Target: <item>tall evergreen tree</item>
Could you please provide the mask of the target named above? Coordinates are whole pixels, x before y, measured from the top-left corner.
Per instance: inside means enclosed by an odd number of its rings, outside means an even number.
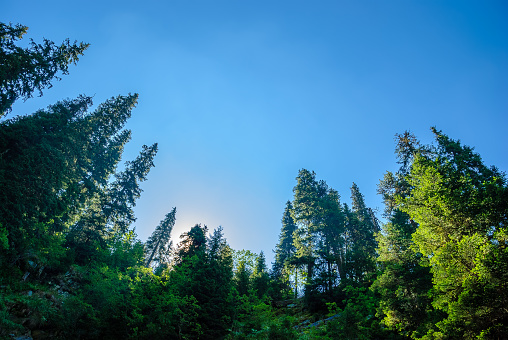
[[[167,261],[166,257],[168,256],[171,249],[171,243],[170,239],[172,230],[176,221],[176,208],[173,208],[165,217],[156,228],[145,244],[146,261],[145,264],[149,268],[154,260],[159,265],[163,264]]]
[[[71,227],[67,237],[67,246],[72,247],[75,253],[76,258],[79,263],[85,263],[98,255],[96,249],[106,250],[110,245],[110,243],[126,233],[131,223],[135,221],[133,208],[141,193],[140,182],[146,180],[146,176],[153,165],[153,160],[157,151],[157,143],[149,147],[144,146],[138,157],[133,162],[126,162],[126,166],[123,171],[115,175],[116,180],[99,188],[95,194],[87,203],[87,208]]]
[[[251,285],[250,277],[252,273],[247,266],[246,262],[242,259],[238,264],[234,274],[235,285],[237,292],[239,296],[248,296]]]
[[[415,245],[432,271],[435,294],[433,305],[447,314],[446,318],[436,325],[440,328],[433,336],[447,336],[451,338],[506,338],[508,334],[508,314],[506,310],[508,291],[506,264],[508,260],[507,218],[508,214],[508,187],[506,177],[494,167],[486,167],[478,154],[474,153],[472,148],[465,146],[433,128],[437,144],[433,153],[429,154],[420,153],[416,155],[408,177],[408,182],[412,188],[410,196],[399,198],[402,210],[418,223],[418,227],[413,235]]]
[[[350,242],[350,248],[348,252],[348,265],[350,272],[352,281],[361,282],[369,274],[373,274],[375,271],[376,242],[375,235],[379,230],[379,226],[376,218],[372,210],[366,206],[363,195],[361,194],[357,185],[354,182],[351,188],[352,214],[349,219],[348,231]]]
[[[0,23],[0,118],[10,112],[13,104],[19,98],[29,99],[36,90],[42,95],[42,89],[50,87],[53,79],[59,80],[57,73],[68,74],[68,65],[77,62],[84,51],[88,48],[89,44],[75,42],[71,44],[67,38],[59,47],[45,38],[43,44],[36,43],[32,40],[28,48],[18,47],[15,43],[27,33],[28,27],[24,26]]]
[[[252,284],[255,291],[257,295],[260,299],[268,293],[269,283],[270,278],[268,272],[266,264],[266,260],[263,252],[261,251],[259,255],[256,260],[256,265],[254,271],[252,275]]]
[[[123,201],[123,210],[106,209],[116,200],[116,206],[121,208],[119,190],[134,190],[130,198],[136,198],[139,194],[136,183],[121,185],[116,180],[116,190],[108,181],[116,168],[125,144],[130,137],[130,132],[122,129],[136,103],[137,95],[115,97],[102,104],[92,113],[86,113],[92,98],[84,97],[60,102],[34,114],[5,121],[0,124],[0,147],[2,154],[0,161],[1,178],[0,189],[6,194],[1,196],[0,221],[7,228],[9,243],[7,255],[12,263],[28,257],[40,257],[53,244],[56,248],[49,252],[57,256],[57,244],[61,244],[70,226],[74,232],[87,223],[90,230],[105,229],[109,222],[120,221],[119,217],[132,221],[131,209],[133,201]],[[147,170],[153,165],[151,161],[156,151],[156,145],[144,150],[136,162],[136,167],[144,166],[144,175],[128,168],[125,173],[136,173],[135,178],[144,179]],[[96,234],[80,234],[81,242],[94,238]],[[104,241],[105,235],[101,235],[100,240]]]
[[[293,268],[291,264],[291,259],[295,256],[296,250],[294,243],[294,233],[298,229],[293,217],[293,208],[291,202],[287,200],[282,219],[282,225],[278,243],[275,250],[275,261],[272,267],[272,277],[276,284],[276,290],[284,295],[286,295],[289,288],[290,275],[294,275]]]
[[[372,287],[380,294],[378,313],[385,325],[407,337],[418,338],[426,334],[441,317],[439,312],[434,309],[431,304],[432,276],[428,267],[421,265],[423,255],[415,249],[412,236],[418,225],[409,215],[401,211],[397,202],[397,198],[409,197],[411,188],[406,178],[411,169],[414,158],[418,152],[425,152],[426,148],[419,143],[415,136],[408,132],[404,133],[396,136],[396,155],[401,168],[395,173],[387,172],[378,185],[378,193],[382,195],[385,206],[385,216],[389,221],[383,228],[383,232],[378,234],[378,262],[380,266],[380,274]]]
[[[218,227],[213,232],[208,241],[208,257],[209,261],[208,276],[211,279],[208,283],[208,288],[210,292],[209,298],[203,306],[205,329],[208,339],[219,339],[224,337],[228,332],[232,325],[233,309],[233,262],[232,251],[224,236],[222,227]]]
[[[319,230],[320,234],[318,249],[318,254],[322,260],[323,266],[320,272],[321,285],[327,293],[331,293],[332,289],[342,281],[346,279],[346,275],[344,267],[346,259],[346,254],[344,249],[345,241],[344,237],[345,229],[345,219],[343,210],[340,201],[340,197],[337,191],[330,188],[320,201],[320,206],[321,222]]]
[[[299,172],[297,179],[297,183],[293,190],[294,194],[293,206],[294,210],[294,217],[299,226],[294,235],[294,245],[297,252],[291,262],[295,266],[296,270],[303,269],[305,280],[305,293],[306,297],[310,296],[315,287],[313,282],[314,276],[314,269],[316,262],[316,235],[318,223],[319,199],[320,189],[315,177],[315,173],[302,168]]]
[[[150,146],[143,145],[138,157],[133,161],[127,161],[123,171],[115,175],[115,181],[110,184],[107,189],[107,199],[105,202],[103,210],[108,219],[108,228],[113,231],[123,234],[131,224],[136,220],[133,209],[135,207],[137,199],[140,197],[142,190],[139,183],[146,180],[149,172],[154,165],[153,161],[158,151],[158,145],[156,143]]]
[[[170,274],[170,281],[175,294],[183,298],[191,298],[195,299],[200,311],[197,320],[202,332],[199,339],[219,339],[224,337],[231,326],[232,314],[233,263],[230,249],[223,236],[221,228],[215,230],[208,242],[206,237],[207,227],[196,225],[188,232],[183,234],[177,252],[177,260]]]

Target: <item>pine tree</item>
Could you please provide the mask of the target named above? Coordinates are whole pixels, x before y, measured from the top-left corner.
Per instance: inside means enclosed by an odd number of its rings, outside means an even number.
[[[319,230],[320,234],[320,240],[318,248],[318,253],[322,259],[323,267],[320,272],[321,285],[326,292],[330,294],[333,288],[337,286],[341,280],[345,280],[346,276],[344,265],[346,260],[344,248],[345,242],[344,236],[345,230],[345,219],[343,210],[340,201],[340,197],[337,191],[330,188],[320,201],[321,223]]]
[[[315,178],[315,173],[302,168],[299,172],[297,179],[297,183],[293,190],[294,194],[293,206],[294,210],[294,217],[299,226],[294,235],[294,245],[297,252],[290,263],[298,270],[303,269],[305,280],[305,295],[308,299],[315,288],[314,283],[314,269],[317,257],[316,250],[316,235],[318,223],[319,195],[320,194],[319,185]]]
[[[114,181],[116,189],[112,187],[109,180],[119,162],[125,143],[130,139],[130,132],[122,129],[136,103],[137,95],[115,97],[102,104],[92,114],[86,111],[92,103],[91,98],[82,96],[74,100],[63,101],[30,115],[7,120],[0,124],[0,149],[2,153],[0,160],[0,188],[4,194],[0,198],[0,223],[7,227],[9,246],[7,255],[14,264],[21,258],[38,257],[43,253],[55,257],[62,256],[61,245],[65,237],[75,244],[95,243],[89,250],[105,246],[107,226],[125,220],[124,226],[133,220],[132,212],[133,200],[120,201],[119,190],[134,190],[130,198],[139,197],[137,182],[129,183],[131,189]],[[145,174],[135,173],[134,178],[143,180],[157,150],[155,145],[144,150],[136,162],[138,169],[143,164]],[[126,172],[133,173],[137,170],[127,168]],[[115,202],[115,209],[106,209]],[[68,235],[69,227],[73,231]]]
[[[266,264],[266,260],[263,252],[261,251],[259,255],[256,260],[256,265],[254,271],[252,275],[252,284],[258,298],[262,298],[268,293],[269,283],[270,278],[268,272]]]
[[[145,245],[145,249],[146,259],[145,265],[149,268],[154,260],[158,265],[161,265],[168,262],[166,258],[168,256],[171,249],[171,243],[170,239],[172,230],[176,221],[176,208],[173,208],[165,217],[159,224],[154,231],[147,241]]]
[[[277,296],[280,292],[284,296],[288,293],[290,276],[294,275],[291,260],[295,255],[296,251],[294,244],[294,233],[298,229],[293,217],[293,208],[291,202],[287,200],[282,219],[282,226],[279,238],[279,242],[276,247],[275,252],[275,261],[272,267],[272,276],[273,280],[276,284]]]
[[[426,263],[430,265],[436,295],[432,304],[447,314],[446,318],[438,324],[439,330],[436,334],[445,334],[452,338],[471,338],[475,337],[504,338],[508,337],[508,314],[506,310],[508,292],[506,264],[508,260],[507,232],[508,200],[508,188],[506,176],[494,167],[486,167],[479,156],[472,148],[464,146],[433,128],[437,144],[432,153],[417,153],[408,176],[409,185],[413,188],[410,196],[399,198],[401,210],[409,214],[412,219],[418,223],[418,227],[412,237],[417,250],[422,253]]]
[[[89,44],[75,42],[71,44],[67,38],[59,47],[45,38],[43,44],[38,44],[33,41],[30,42],[30,47],[24,48],[16,46],[15,42],[23,37],[27,33],[28,27],[20,25],[15,25],[0,23],[0,118],[11,111],[13,103],[19,98],[27,99],[32,97],[33,92],[38,91],[42,96],[42,89],[50,87],[53,79],[60,80],[56,73],[68,74],[68,65],[77,62],[84,51],[88,48]]]
[[[420,145],[415,136],[406,132],[396,136],[397,145],[395,150],[400,168],[396,173],[387,172],[378,185],[378,192],[383,198],[385,205],[385,216],[389,221],[383,228],[383,232],[378,234],[378,262],[380,266],[380,274],[372,286],[380,296],[378,311],[383,323],[392,329],[407,337],[418,338],[426,334],[441,318],[440,313],[433,308],[431,304],[432,275],[428,267],[421,265],[423,259],[421,253],[415,250],[412,236],[418,225],[409,215],[401,211],[397,202],[397,198],[409,197],[411,188],[406,178],[411,169],[414,158],[418,152],[426,152],[424,147]]]
[[[376,218],[371,208],[366,207],[363,195],[361,194],[357,185],[354,182],[351,188],[352,214],[349,219],[348,231],[350,242],[350,249],[348,253],[348,260],[352,281],[361,282],[367,275],[375,273],[375,267],[376,245],[375,235],[379,230],[379,226]]]
[[[218,339],[224,337],[231,327],[234,310],[233,299],[233,262],[232,251],[224,236],[222,227],[218,227],[213,232],[208,241],[208,253],[209,263],[208,276],[210,279],[208,288],[210,292],[209,298],[203,306],[203,317],[205,326],[204,329],[209,339]]]
[[[143,145],[141,151],[134,161],[127,161],[123,171],[115,175],[116,180],[107,187],[107,199],[105,202],[103,210],[108,219],[108,228],[112,231],[122,234],[126,232],[127,228],[136,220],[133,209],[141,194],[140,182],[145,181],[149,172],[154,165],[153,161],[158,151],[158,145],[156,143],[150,146]]]
[[[176,262],[170,274],[170,281],[175,294],[183,298],[194,297],[200,310],[197,320],[202,331],[201,339],[216,339],[224,337],[231,326],[233,313],[232,309],[233,267],[232,252],[223,236],[221,227],[214,232],[208,242],[206,236],[208,230],[206,226],[195,225],[190,231],[181,236],[182,240],[178,246]]]
[[[240,297],[248,295],[251,287],[250,277],[252,273],[249,270],[245,261],[241,260],[238,264],[234,274],[235,285],[237,292]]]
[[[378,311],[383,323],[391,329],[395,330],[406,337],[419,338],[426,334],[440,318],[440,314],[435,311],[431,304],[432,276],[428,267],[420,265],[422,261],[422,254],[413,250],[412,234],[416,231],[416,224],[410,221],[408,215],[398,210],[394,210],[390,216],[389,221],[383,228],[383,233],[378,234],[378,246],[380,273],[373,285],[374,290],[380,295]]]
[[[126,162],[125,170],[115,175],[116,180],[103,186],[98,187],[93,197],[88,200],[86,208],[78,219],[70,228],[67,238],[67,246],[72,247],[78,262],[83,264],[100,255],[101,250],[107,253],[108,246],[127,232],[129,227],[135,220],[133,208],[141,193],[140,182],[145,180],[148,173],[153,165],[153,160],[157,151],[157,143],[149,147],[144,146],[138,157],[133,162]]]

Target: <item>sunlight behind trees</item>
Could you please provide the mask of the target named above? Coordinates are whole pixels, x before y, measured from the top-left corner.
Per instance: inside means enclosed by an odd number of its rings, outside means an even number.
[[[177,239],[172,232],[178,215],[175,207],[166,214],[145,243],[138,239],[133,225],[136,219],[133,209],[142,192],[140,185],[153,167],[159,144],[144,145],[136,158],[118,166],[132,133],[124,127],[137,103],[138,94],[113,96],[91,112],[92,98],[83,95],[73,99],[65,99],[29,115],[6,118],[0,124],[0,338],[59,339],[501,339],[508,337],[508,235],[508,178],[494,166],[488,167],[474,150],[433,127],[434,143],[424,145],[410,131],[397,135],[395,149],[400,169],[385,174],[377,189],[384,201],[386,223],[381,223],[355,182],[350,184],[350,205],[311,169],[299,169],[292,195],[281,212],[280,237],[274,246],[275,263],[267,264],[266,253],[231,249],[222,229],[196,224]],[[1,108],[0,115],[10,114],[14,101],[51,86],[58,72],[67,74],[67,65],[76,62],[89,44],[70,45],[67,40],[60,48],[49,41],[22,49],[13,44],[27,31],[25,26],[0,24],[0,59]]]

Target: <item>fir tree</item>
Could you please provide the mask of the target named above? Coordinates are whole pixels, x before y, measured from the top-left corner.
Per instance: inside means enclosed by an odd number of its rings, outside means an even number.
[[[256,260],[256,265],[254,271],[252,275],[252,284],[256,294],[257,294],[257,297],[261,299],[263,297],[268,293],[269,283],[270,278],[268,272],[266,264],[266,260],[263,252],[261,251],[259,255]]]
[[[176,208],[173,208],[158,225],[147,241],[145,245],[146,260],[145,265],[149,268],[154,260],[159,266],[169,262],[167,260],[172,245],[170,239],[172,230],[176,221]]]
[[[293,208],[291,202],[287,200],[282,219],[282,225],[278,243],[275,250],[275,261],[272,267],[272,276],[277,287],[275,289],[285,295],[289,288],[289,280],[291,275],[294,275],[293,268],[291,261],[297,251],[294,245],[294,233],[298,229],[293,217]]]
[[[508,292],[507,288],[506,265],[508,261],[507,233],[508,199],[508,187],[506,177],[494,167],[486,167],[479,156],[471,148],[463,145],[433,128],[437,144],[432,153],[417,153],[407,177],[412,190],[410,196],[399,198],[400,208],[419,224],[412,237],[416,249],[423,254],[424,264],[430,265],[436,295],[432,304],[447,314],[446,318],[437,325],[440,330],[435,335],[445,334],[452,338],[471,338],[476,337],[505,338],[508,334],[508,314],[506,310]]]
[[[376,242],[375,235],[379,230],[379,226],[376,218],[372,210],[365,205],[364,198],[357,185],[354,182],[351,188],[352,214],[349,220],[348,231],[350,242],[350,249],[348,253],[348,260],[351,271],[353,281],[360,282],[369,274],[373,274],[375,271]]]
[[[410,172],[414,158],[418,152],[425,152],[423,147],[412,134],[407,132],[396,136],[396,153],[400,169],[395,173],[387,172],[378,185],[378,193],[382,195],[385,205],[385,215],[388,219],[388,223],[383,227],[383,232],[378,234],[378,262],[380,266],[380,274],[372,286],[380,296],[378,313],[385,325],[407,337],[418,338],[426,334],[441,317],[439,312],[432,307],[431,302],[432,276],[428,267],[422,265],[422,254],[414,248],[414,243],[412,237],[418,226],[416,222],[410,219],[409,215],[401,211],[396,200],[410,195],[410,186],[406,179],[406,175]]]
[[[68,65],[77,62],[89,45],[84,43],[70,43],[69,39],[65,40],[59,47],[45,38],[43,44],[38,44],[33,41],[30,42],[30,47],[26,48],[16,46],[15,42],[23,37],[29,28],[25,26],[0,23],[0,118],[9,113],[14,102],[19,98],[29,99],[36,90],[42,96],[42,89],[50,87],[53,79],[59,80],[57,73],[68,74]]]

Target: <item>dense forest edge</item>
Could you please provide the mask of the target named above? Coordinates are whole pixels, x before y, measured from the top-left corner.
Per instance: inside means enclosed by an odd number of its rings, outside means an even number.
[[[394,172],[387,171],[377,187],[385,205],[383,216],[386,223],[381,223],[354,182],[351,187],[350,204],[342,203],[340,194],[308,169],[299,170],[291,197],[282,213],[280,236],[274,248],[275,261],[268,265],[264,254],[230,248],[221,227],[210,231],[206,225],[196,225],[173,241],[171,233],[177,217],[177,209],[171,207],[145,243],[134,232],[134,208],[158,150],[157,144],[142,147],[136,159],[119,164],[131,132],[124,128],[138,99],[137,93],[114,97],[91,110],[92,98],[84,95],[62,101],[29,115],[10,117],[14,102],[40,95],[67,74],[69,65],[76,64],[90,45],[66,40],[60,46],[49,40],[19,48],[18,43],[28,31],[27,26],[0,23],[0,232],[0,339],[508,339],[508,188],[506,175],[495,167],[486,165],[474,150],[433,127],[434,143],[424,145],[409,131],[395,136],[395,152],[399,168]]]

